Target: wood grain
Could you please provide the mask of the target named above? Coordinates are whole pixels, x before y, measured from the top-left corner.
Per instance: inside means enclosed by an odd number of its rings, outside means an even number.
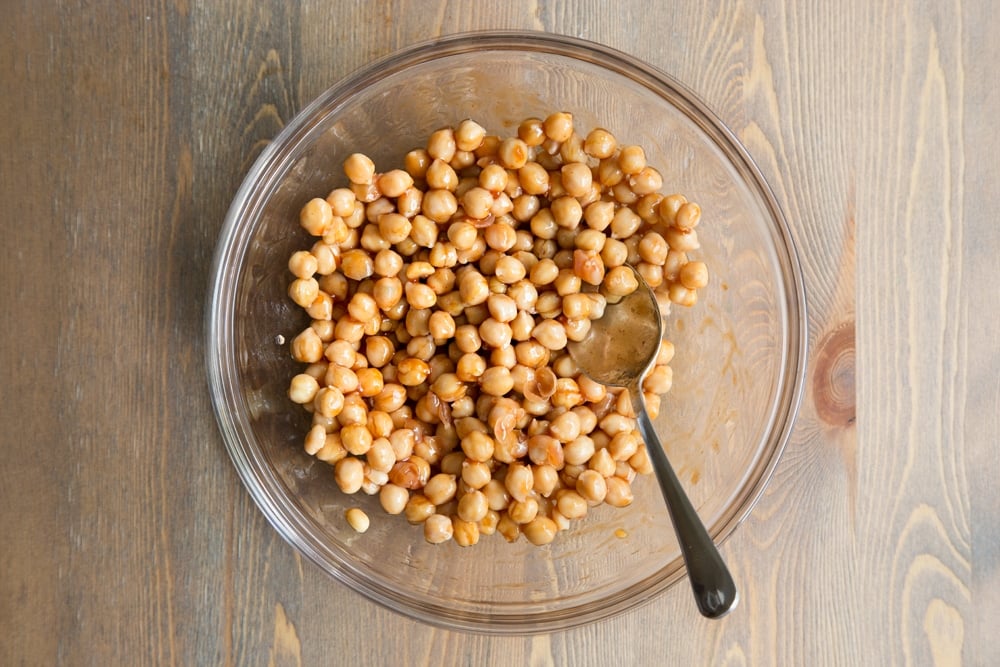
[[[521,1],[489,4],[398,1],[362,3],[147,0],[139,4],[37,3],[5,2],[0,35],[0,207],[6,239],[0,248],[0,364],[6,381],[0,406],[0,442],[7,457],[0,476],[0,664],[310,665],[315,664],[500,665],[999,664],[1000,652],[991,620],[1000,614],[1000,472],[996,454],[1000,392],[998,268],[1000,189],[995,173],[999,21],[989,0],[809,3],[724,0],[667,4]],[[720,623],[696,618],[683,586],[620,618],[553,635],[499,638],[436,630],[376,606],[330,580],[280,539],[242,489],[217,433],[204,380],[202,317],[211,253],[229,202],[252,161],[296,111],[336,80],[394,49],[440,35],[485,28],[535,29],[579,36],[622,49],[676,76],[697,91],[746,144],[784,207],[800,250],[809,296],[810,378],[795,435],[757,509],[722,549],[743,588],[743,606]]]

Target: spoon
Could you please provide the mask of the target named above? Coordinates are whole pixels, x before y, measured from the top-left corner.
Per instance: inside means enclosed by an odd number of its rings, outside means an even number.
[[[638,425],[675,529],[699,611],[707,618],[720,618],[737,606],[739,595],[725,563],[683,489],[663,449],[647,413],[641,387],[641,381],[654,363],[659,351],[663,330],[663,323],[654,293],[639,273],[629,265],[638,283],[638,288],[616,304],[607,304],[603,317],[594,321],[588,334],[582,341],[569,343],[568,350],[580,370],[594,381],[610,386],[625,387],[630,394]]]

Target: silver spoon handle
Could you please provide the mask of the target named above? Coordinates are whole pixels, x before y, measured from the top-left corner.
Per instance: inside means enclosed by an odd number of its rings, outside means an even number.
[[[665,453],[646,411],[641,391],[632,390],[633,404],[637,404],[636,412],[639,431],[647,445],[647,450],[675,529],[697,604],[702,615],[709,618],[720,618],[737,606],[739,596],[734,581],[716,546],[693,507]]]

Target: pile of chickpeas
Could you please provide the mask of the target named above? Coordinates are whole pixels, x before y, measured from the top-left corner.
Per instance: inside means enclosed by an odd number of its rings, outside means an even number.
[[[662,175],[647,163],[641,146],[622,145],[604,128],[578,133],[568,112],[523,120],[513,137],[491,135],[473,119],[433,132],[424,147],[406,153],[403,167],[382,172],[363,154],[351,154],[342,165],[349,184],[306,203],[299,222],[318,241],[291,256],[289,295],[313,321],[291,341],[291,356],[309,366],[291,380],[288,395],[313,415],[304,450],[333,467],[335,482],[344,493],[377,495],[385,511],[422,525],[426,541],[470,546],[493,533],[543,546],[601,502],[618,508],[631,504],[633,478],[653,471],[626,391],[601,385],[582,374],[566,349],[568,341],[581,341],[606,308],[638,288],[631,264],[655,291],[664,315],[672,303],[690,307],[709,278],[705,264],[687,258],[698,246],[699,206],[679,194],[662,195]],[[642,387],[651,417],[659,412],[660,396],[671,389],[673,346],[666,340]],[[347,518],[357,531],[368,530],[369,518],[354,507]]]

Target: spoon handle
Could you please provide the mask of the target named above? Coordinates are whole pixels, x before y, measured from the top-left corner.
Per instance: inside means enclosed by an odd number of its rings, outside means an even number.
[[[647,451],[669,511],[681,549],[697,604],[702,615],[714,619],[723,617],[737,605],[739,597],[734,581],[725,563],[682,487],[667,457],[645,410],[641,393],[633,390],[632,395],[640,405],[636,411],[639,431],[647,445]]]

